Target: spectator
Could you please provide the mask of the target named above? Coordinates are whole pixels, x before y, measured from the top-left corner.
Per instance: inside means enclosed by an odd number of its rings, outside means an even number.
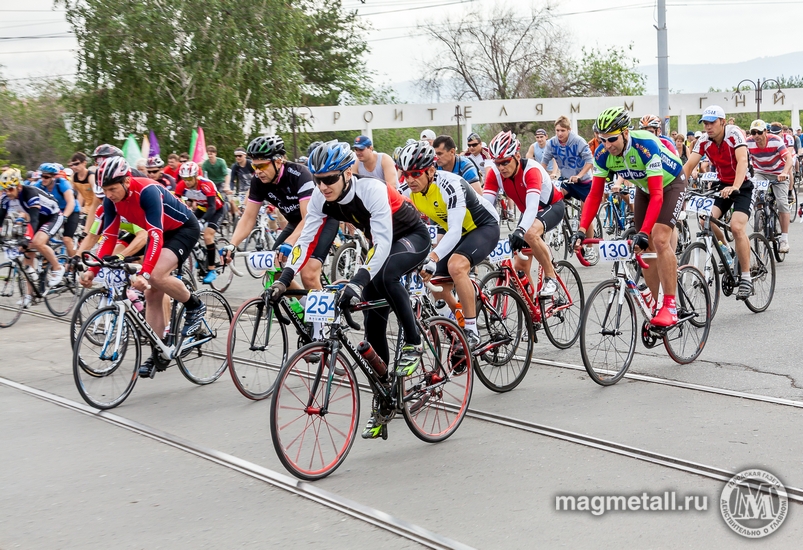
[[[218,189],[230,195],[229,180],[229,170],[225,161],[221,158],[217,158],[217,151],[216,147],[211,145],[207,147],[208,159],[204,161],[201,167],[205,176],[212,181],[216,185]]]
[[[230,186],[233,188],[232,191],[238,194],[243,193],[247,193],[250,187],[252,178],[255,172],[253,167],[248,160],[246,154],[246,150],[242,147],[237,147],[234,152],[235,162],[231,165],[230,174]]]
[[[163,173],[171,177],[176,183],[181,180],[179,175],[179,171],[181,166],[181,161],[179,160],[179,156],[174,153],[168,154],[167,167],[164,168]]]
[[[420,133],[420,141],[427,141],[431,146],[436,138],[436,135],[432,129],[426,129]]]

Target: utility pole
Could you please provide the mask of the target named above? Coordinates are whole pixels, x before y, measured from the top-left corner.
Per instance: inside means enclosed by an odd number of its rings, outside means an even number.
[[[668,134],[667,129],[664,124],[669,115],[669,95],[668,72],[668,53],[667,38],[666,15],[666,0],[657,0],[657,4],[658,26],[656,27],[657,33],[657,47],[659,94],[659,111],[658,115],[661,120],[663,134]]]

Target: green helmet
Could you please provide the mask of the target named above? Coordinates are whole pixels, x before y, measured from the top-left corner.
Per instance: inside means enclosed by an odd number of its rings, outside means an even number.
[[[624,107],[612,107],[602,112],[597,118],[594,124],[594,131],[600,133],[611,133],[623,130],[629,127],[631,120]]]

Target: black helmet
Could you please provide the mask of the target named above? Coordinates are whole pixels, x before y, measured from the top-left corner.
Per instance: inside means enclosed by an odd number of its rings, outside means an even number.
[[[309,157],[311,156],[313,151],[319,146],[323,144],[323,142],[321,141],[313,141],[308,147],[306,156]]]
[[[253,160],[272,160],[286,156],[286,151],[283,139],[276,135],[271,136],[261,136],[256,138],[250,142],[247,148],[247,155]]]
[[[404,147],[399,155],[398,162],[399,167],[404,171],[419,170],[424,170],[432,166],[435,162],[435,150],[427,141],[419,141]]]
[[[120,149],[112,145],[106,144],[102,144],[95,149],[91,156],[94,158],[102,158],[118,156],[123,157],[123,153]]]

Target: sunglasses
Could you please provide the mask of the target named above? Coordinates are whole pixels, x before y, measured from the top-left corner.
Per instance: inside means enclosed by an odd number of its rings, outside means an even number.
[[[255,170],[264,171],[267,167],[271,165],[272,163],[271,161],[263,162],[257,162],[251,161],[251,165]]]
[[[237,154],[236,153],[235,158],[241,158],[245,156],[244,154]]]
[[[763,135],[765,132],[766,131],[751,130],[750,133],[751,136],[759,135]]]
[[[468,143],[467,146],[472,148],[480,145],[479,141],[474,143]]]
[[[155,174],[159,173],[160,170],[158,169],[153,170],[149,169],[147,171],[148,174]]]
[[[425,173],[426,173],[426,170],[413,170],[409,171],[403,171],[403,175],[407,178],[412,179],[416,179],[420,177]]]
[[[343,175],[343,171],[333,175],[323,177],[315,175],[312,177],[317,185],[324,185],[328,187],[333,185],[337,183]]]
[[[54,177],[51,175],[43,175],[42,174],[41,179],[51,179]]]
[[[69,166],[72,167],[76,167],[80,165],[79,161],[74,163],[70,163]]]
[[[513,161],[513,157],[511,157],[505,160],[499,161],[494,160],[494,164],[498,167],[503,167],[508,165]]]
[[[600,138],[599,138],[601,142],[610,143],[615,143],[619,138],[621,134],[618,135],[606,138],[600,136]]]

